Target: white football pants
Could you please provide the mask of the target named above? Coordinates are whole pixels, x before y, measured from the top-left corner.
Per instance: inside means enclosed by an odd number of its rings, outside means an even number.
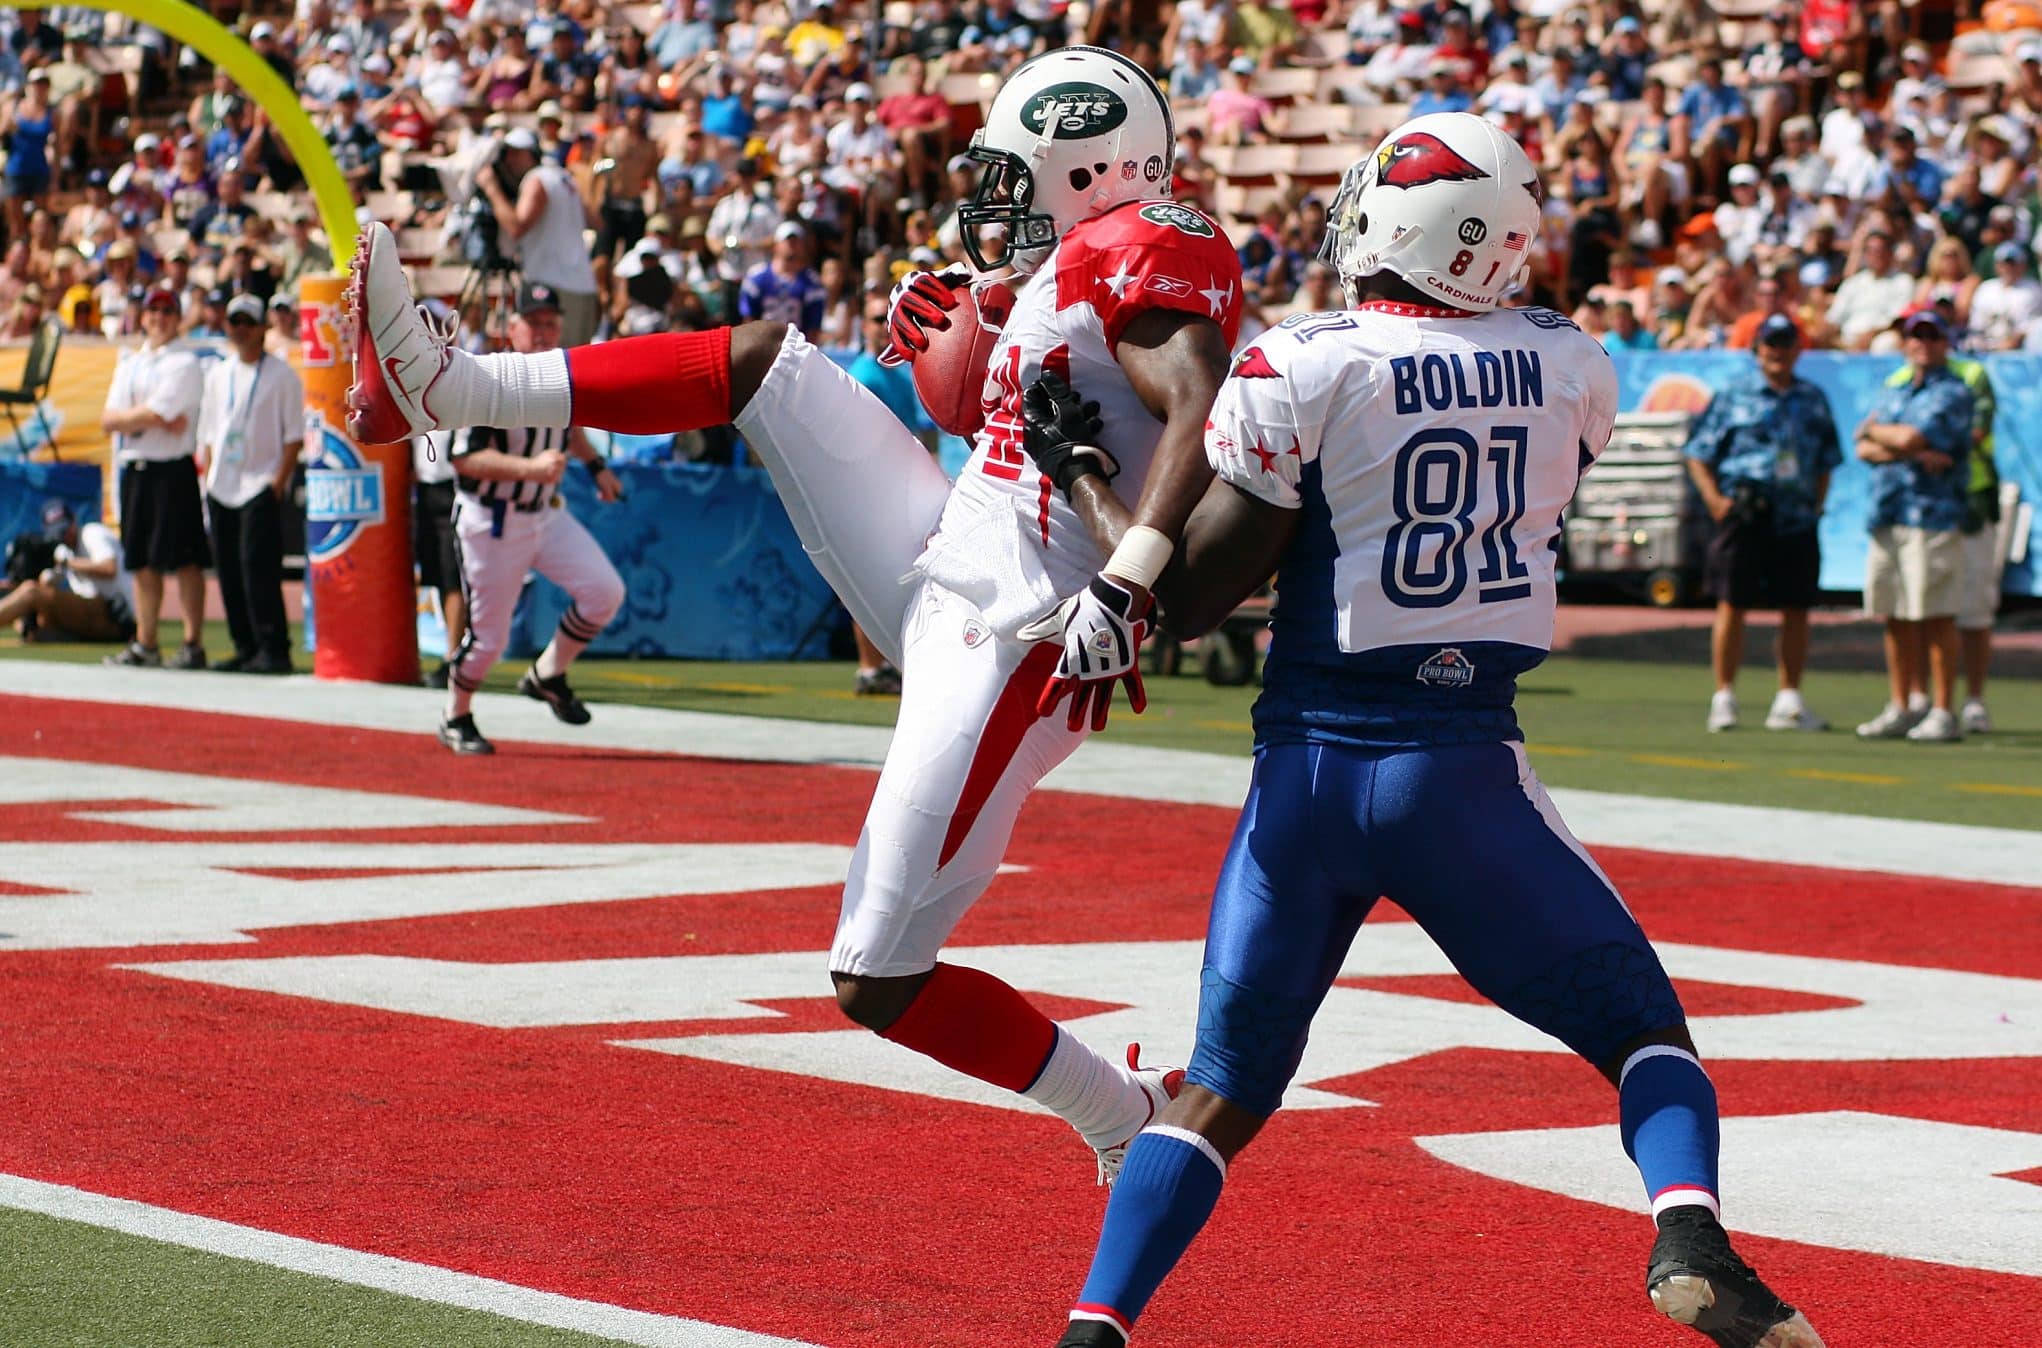
[[[903,672],[903,690],[896,728],[853,859],[830,961],[832,972],[901,977],[930,970],[949,934],[997,872],[1023,801],[1037,782],[1076,748],[1088,731],[1068,731],[1063,714],[1037,718],[1036,698],[1055,668],[1059,647],[998,638],[973,604],[914,571],[952,488],[925,447],[877,398],[791,329],[773,367],[734,425],[768,468],[808,554],[870,638]]]
[[[450,675],[471,689],[477,688],[504,650],[527,573],[534,570],[566,591],[574,602],[560,621],[580,640],[598,635],[622,605],[626,592],[622,578],[588,530],[563,506],[527,513],[505,510],[500,536],[494,532],[493,510],[464,494],[457,496],[454,519],[469,610],[469,631],[450,661]]]

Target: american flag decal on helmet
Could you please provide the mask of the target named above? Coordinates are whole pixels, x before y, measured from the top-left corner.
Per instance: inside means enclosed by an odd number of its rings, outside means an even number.
[[[1527,244],[1527,237],[1524,233],[1516,231],[1506,231],[1503,242],[1503,247],[1508,250],[1523,250]]]

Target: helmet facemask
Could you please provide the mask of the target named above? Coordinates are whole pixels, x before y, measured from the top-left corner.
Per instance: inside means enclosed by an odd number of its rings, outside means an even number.
[[[1055,218],[1047,213],[1030,211],[1035,196],[1035,168],[1015,153],[986,146],[976,141],[964,152],[971,161],[983,165],[977,190],[958,212],[960,242],[975,269],[986,272],[1003,263],[1020,267],[1024,260],[1019,254],[1051,248],[1061,235]],[[989,260],[983,252],[980,231],[987,226],[997,226],[1005,232],[1006,254],[1003,259]],[[1034,157],[1039,164],[1043,156],[1040,148]]]

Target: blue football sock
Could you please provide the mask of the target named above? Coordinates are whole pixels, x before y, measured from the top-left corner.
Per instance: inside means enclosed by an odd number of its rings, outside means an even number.
[[[1654,1215],[1680,1204],[1702,1204],[1718,1214],[1718,1159],[1720,1136],[1717,1098],[1713,1085],[1698,1060],[1684,1050],[1661,1045],[1639,1050],[1626,1062],[1619,1087],[1622,1144],[1640,1170]]]
[[[1091,1270],[1073,1314],[1074,1318],[1106,1319],[1126,1332],[1208,1219],[1219,1198],[1225,1175],[1224,1163],[1203,1139],[1188,1130],[1153,1126],[1139,1134],[1130,1145],[1109,1202]]]

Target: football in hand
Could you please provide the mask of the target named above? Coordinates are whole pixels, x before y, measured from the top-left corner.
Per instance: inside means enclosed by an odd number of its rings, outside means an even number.
[[[990,362],[1013,304],[1014,294],[1006,285],[994,282],[956,290],[956,306],[948,312],[948,328],[928,331],[928,348],[913,358],[911,369],[915,388],[930,417],[944,431],[969,439],[983,424],[982,396]]]

